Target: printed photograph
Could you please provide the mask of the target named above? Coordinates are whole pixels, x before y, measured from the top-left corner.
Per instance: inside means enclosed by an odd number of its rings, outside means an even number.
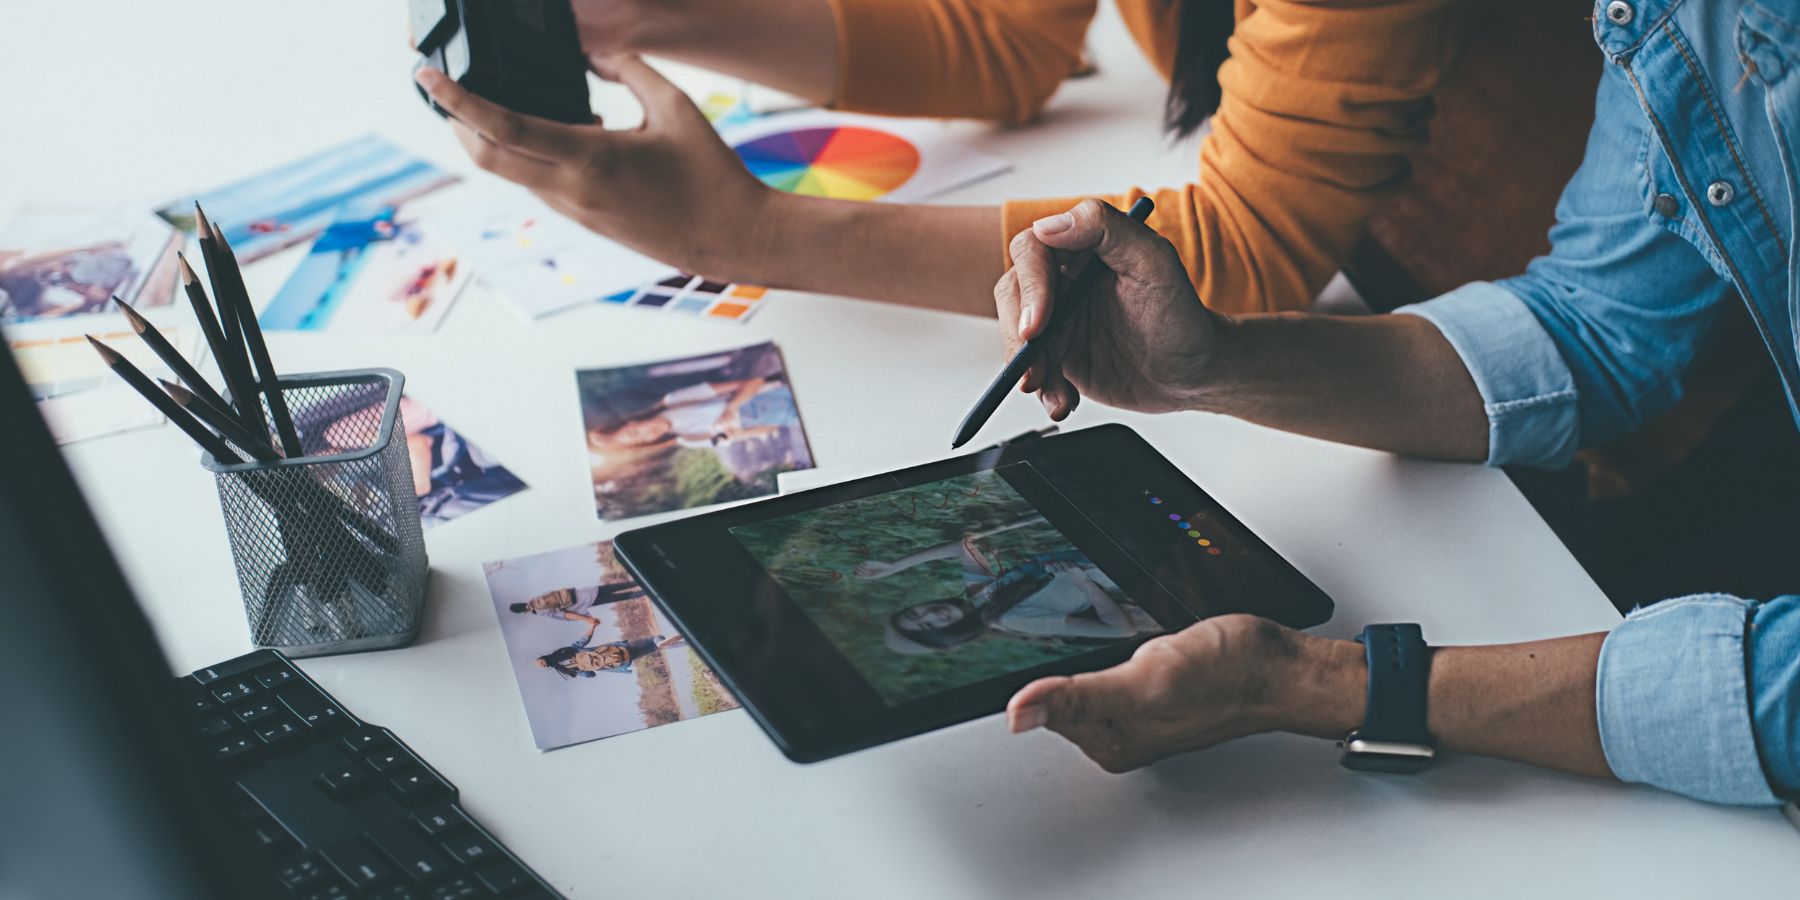
[[[258,319],[265,330],[348,330],[426,333],[435,329],[467,282],[467,273],[456,252],[418,221],[398,219],[392,206],[373,212],[347,210],[325,230]]]
[[[104,210],[64,210],[26,207],[0,228],[0,324],[14,324],[117,311],[110,302],[114,295],[144,312],[170,304],[173,297],[179,235],[164,223],[147,214]]]
[[[735,528],[731,532],[888,704],[897,704],[1085,653],[1105,645],[1163,631],[1162,627],[995,471],[968,475]]]
[[[241,263],[246,264],[317,235],[334,219],[340,207],[353,204],[366,208],[396,205],[455,181],[456,177],[376,136],[369,135],[201,194],[175,199],[156,212],[166,221],[189,235],[196,229],[194,203],[198,199],[209,219],[221,229]]]
[[[656,363],[577,372],[597,515],[606,521],[773,495],[777,492],[777,474],[815,465],[779,349],[771,342],[720,353]]]
[[[406,430],[413,485],[418,500],[423,527],[429,530],[526,489],[526,484],[496,460],[447,425],[428,408],[407,396],[402,396],[400,411]],[[328,452],[362,449],[361,437],[367,430],[360,422],[380,413],[379,401],[371,407],[361,405],[319,425]]]
[[[632,289],[666,273],[666,266],[592,232],[552,210],[541,201],[523,192],[508,192],[487,203],[464,203],[462,210],[433,217],[432,228],[462,255],[485,281],[529,317],[536,318],[576,306],[596,303],[619,291]]]
[[[663,725],[738,707],[735,699],[617,561],[611,542],[601,542],[483,566],[504,640],[537,748],[547,750]]]

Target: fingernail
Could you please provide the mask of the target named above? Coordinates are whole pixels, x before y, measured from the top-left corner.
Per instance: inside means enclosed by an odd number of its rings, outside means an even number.
[[[443,77],[438,70],[428,67],[422,67],[415,72],[415,82],[429,91],[435,89],[440,83]]]
[[[1019,321],[1018,328],[1021,337],[1026,336],[1035,322],[1036,312],[1034,306],[1027,305],[1022,308]]]
[[[1054,234],[1070,229],[1073,224],[1073,217],[1068,212],[1037,220],[1033,225],[1034,230],[1040,234]]]
[[[1046,726],[1048,714],[1045,706],[1037,704],[1029,704],[1020,707],[1013,711],[1009,721],[1010,732],[1014,734],[1027,732]]]

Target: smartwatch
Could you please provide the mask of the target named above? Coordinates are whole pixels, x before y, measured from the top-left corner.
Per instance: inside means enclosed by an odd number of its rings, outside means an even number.
[[[1363,725],[1340,741],[1342,765],[1353,770],[1410,774],[1422,771],[1432,763],[1436,752],[1427,728],[1427,696],[1431,653],[1417,624],[1368,625],[1357,640],[1365,645],[1368,674],[1366,709]]]

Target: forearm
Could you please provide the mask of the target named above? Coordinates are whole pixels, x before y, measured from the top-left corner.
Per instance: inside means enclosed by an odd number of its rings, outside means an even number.
[[[1480,393],[1457,353],[1432,323],[1412,316],[1336,317],[1301,314],[1245,315],[1223,320],[1214,353],[1193,376],[1192,408],[1230,415],[1267,426],[1323,439],[1405,454],[1477,462],[1487,458],[1488,423]]]
[[[605,47],[620,36],[590,33],[605,29],[623,30],[623,43],[633,51],[683,62],[776,88],[818,103],[830,102],[837,79],[838,49],[835,23],[828,0],[758,0],[754,4],[732,0],[620,0],[617,18],[603,17],[590,26],[584,21],[584,44]]]
[[[761,239],[745,244],[749,249],[732,268],[739,273],[734,280],[784,288],[855,297],[982,316],[994,316],[993,285],[1004,271],[997,245],[1000,212],[994,207],[905,205],[841,201],[787,194],[774,194],[760,220]]]
[[[1597,633],[1520,644],[1438,648],[1433,651],[1427,705],[1429,731],[1441,749],[1502,758],[1594,777],[1613,778],[1600,741],[1595,698],[1597,662],[1605,634]],[[1297,635],[1298,642],[1281,682],[1272,692],[1274,728],[1336,740],[1362,725],[1368,684],[1364,650],[1360,644]]]

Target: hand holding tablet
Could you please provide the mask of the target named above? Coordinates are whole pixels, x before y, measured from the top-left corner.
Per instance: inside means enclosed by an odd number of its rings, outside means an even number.
[[[1329,619],[1331,601],[1129,429],[1108,425],[623,533],[616,542],[621,558],[790,759],[815,761],[997,712],[1018,689],[1041,677],[1087,672],[1124,662],[1145,641],[1214,616],[1248,611],[1297,628]]]

